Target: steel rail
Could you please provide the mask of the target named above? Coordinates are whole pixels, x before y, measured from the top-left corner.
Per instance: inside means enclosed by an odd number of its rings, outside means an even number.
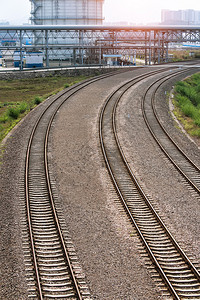
[[[117,192],[126,210],[129,217],[136,228],[140,237],[144,244],[151,258],[159,272],[164,281],[168,287],[171,293],[175,299],[180,299],[166,275],[156,258],[150,248],[138,226],[128,206],[124,197],[121,192],[109,162],[104,144],[102,131],[103,117],[106,107],[108,103],[116,92],[118,92],[122,86],[113,92],[109,97],[105,103],[102,109],[99,122],[100,132],[100,141],[105,162]],[[121,147],[119,143],[119,140],[117,135],[115,118],[116,114],[116,109],[119,102],[122,97],[127,90],[137,82],[136,82],[127,87],[118,97],[115,103],[114,108],[112,112],[112,125],[116,142],[121,156],[128,171],[132,179],[138,187],[139,192],[152,211],[158,221],[166,231],[174,245],[178,246],[178,249],[184,258],[186,256],[182,250],[178,245],[175,240],[170,233],[152,206],[132,172],[125,157]],[[193,266],[190,261],[188,262]]]
[[[160,126],[163,130],[164,132],[170,140],[187,160],[192,164],[196,170],[200,172],[200,170],[189,158],[180,148],[170,136],[165,129],[161,123],[156,112],[154,104],[155,99],[155,95],[158,90],[167,80],[171,79],[176,76],[180,75],[180,73],[184,73],[188,70],[184,70],[178,74],[174,74],[170,76],[170,78],[165,79],[157,86],[152,95],[151,100],[153,111],[158,122]],[[182,170],[171,157],[161,144],[151,128],[146,117],[144,106],[143,102],[142,108],[145,115],[145,121],[152,135],[162,150],[170,160],[180,172],[195,189],[200,194],[200,190],[190,179]],[[199,281],[200,279],[200,274],[193,264],[191,262],[184,252],[181,249],[183,256],[187,259],[189,263],[192,267],[192,269],[196,276]],[[144,99],[148,91],[152,86],[164,78],[160,78],[162,79],[156,81],[152,84],[149,87],[145,93],[143,100],[146,100]],[[179,247],[175,240],[175,244],[174,245]]]
[[[142,197],[146,200],[145,201],[148,205],[156,217],[159,222],[166,231],[171,240],[176,248],[181,254],[188,265],[196,276],[197,279],[200,280],[200,274],[182,249],[177,243],[165,224],[163,222],[148,199],[136,178],[131,169],[124,154],[118,138],[116,126],[116,112],[117,106],[119,102],[123,95],[130,87],[128,87],[128,89],[123,92],[118,98],[115,104],[113,111],[113,129],[116,141],[120,151],[121,156],[127,168],[129,173],[141,192]],[[172,75],[168,75],[166,80],[165,78],[164,82],[165,82],[173,77],[177,76],[188,71],[189,70],[185,70],[176,73]],[[164,78],[161,78],[154,82],[151,86],[163,79]],[[163,81],[156,89],[155,94],[158,89],[163,83]]]
[[[62,234],[61,228],[60,227],[58,218],[54,203],[53,198],[51,186],[50,182],[50,178],[49,174],[48,165],[47,151],[48,143],[48,139],[52,123],[54,119],[58,109],[64,104],[62,102],[57,108],[57,109],[52,116],[48,125],[48,127],[46,132],[45,143],[45,169],[47,180],[48,188],[52,206],[55,216],[56,223],[61,237],[62,246],[64,250],[67,259],[68,265],[69,263],[71,273],[77,289],[79,298],[82,299],[79,291],[77,282],[76,281],[70,261],[67,251]],[[64,101],[64,102],[66,101],[79,90],[80,89],[78,89],[68,96]],[[150,72],[152,75],[152,73],[155,74],[155,70],[154,72]],[[156,71],[156,73],[159,72],[161,71]]]
[[[155,114],[155,116],[159,124],[167,136],[170,140],[181,153],[192,165],[200,174],[200,169],[198,167],[186,154],[178,145],[171,137],[165,129],[163,125],[161,123],[158,117],[158,115],[155,108],[155,95],[158,90],[162,85],[162,84],[167,81],[163,81],[165,82],[161,82],[154,92],[151,101],[152,99],[152,104],[153,110]],[[200,274],[193,264],[193,270],[199,280],[200,280]],[[192,184],[199,193],[200,193],[200,189],[197,187],[192,183]],[[185,177],[188,178],[188,177],[183,171]],[[190,179],[189,181],[188,179],[189,183],[191,183]]]
[[[34,266],[37,285],[38,294],[40,300],[44,300],[43,295],[40,277],[39,270],[37,262],[37,257],[36,253],[31,220],[30,202],[29,197],[29,178],[28,180],[29,166],[30,152],[34,134],[39,123],[42,118],[51,105],[56,102],[59,98],[67,93],[72,92],[59,106],[53,115],[55,117],[57,111],[65,101],[81,89],[90,84],[97,81],[120,73],[116,72],[111,72],[111,73],[98,76],[92,79],[88,79],[80,83],[76,84],[76,85],[65,90],[58,96],[54,100],[40,115],[37,120],[32,130],[30,135],[26,152],[25,169],[25,190],[26,206],[27,216],[28,228],[31,246],[31,249],[33,257],[33,264]],[[48,192],[50,196],[51,202],[53,204],[53,199],[47,164],[47,155],[45,151],[45,171],[47,178],[47,185],[49,190]],[[56,223],[58,226],[59,222],[58,217],[55,209],[55,205],[53,205],[53,209],[55,216]],[[61,236],[62,245],[64,245],[64,239],[59,225],[58,231]],[[45,140],[45,150],[47,149],[48,133]],[[77,293],[79,297],[81,295],[78,289]],[[70,273],[72,270],[71,263],[70,265]],[[64,250],[65,254],[67,253],[65,246]],[[67,254],[67,262],[70,260]],[[76,289],[78,288],[77,282],[75,285]],[[129,69],[122,72],[131,71]],[[52,116],[51,122],[52,124],[53,118]],[[78,299],[82,300],[82,296]],[[50,125],[47,131],[49,132]],[[74,280],[74,273],[72,277]]]
[[[180,299],[173,288],[168,280],[153,253],[147,243],[135,220],[123,196],[116,180],[108,159],[105,148],[104,144],[102,131],[103,117],[106,107],[108,103],[114,95],[116,93],[123,87],[126,85],[123,85],[116,90],[109,96],[102,109],[99,122],[100,132],[100,141],[103,154],[105,162],[112,180],[114,184],[116,190],[125,208],[128,215],[136,229],[148,252],[151,258],[162,277],[167,283],[170,289],[172,294],[174,295],[177,300]],[[128,86],[123,93],[119,96],[117,101],[119,102],[119,99],[120,101],[122,95],[130,88],[130,86]],[[141,188],[138,183],[139,192],[140,194],[144,194]],[[142,75],[141,78],[137,81],[132,84],[131,87],[135,84],[139,82],[142,78]],[[120,154],[123,158],[123,155],[121,151],[120,150]],[[130,170],[129,166],[127,170]],[[130,82],[133,81],[132,79]]]
[[[59,233],[60,238],[63,250],[64,251],[66,260],[70,270],[71,276],[73,280],[78,298],[78,299],[82,300],[82,296],[80,292],[79,288],[72,266],[68,253],[65,243],[64,239],[60,225],[59,220],[55,206],[51,187],[49,171],[48,166],[47,150],[48,148],[48,139],[50,131],[50,130],[54,116],[54,114],[48,125],[45,137],[44,154],[45,170],[46,178],[48,189],[49,196],[51,204],[53,211],[57,229]]]
[[[165,149],[156,136],[151,127],[148,121],[145,111],[144,106],[145,98],[149,90],[157,83],[164,78],[161,78],[150,85],[146,91],[143,97],[142,103],[141,107],[142,106],[143,117],[148,128],[153,137],[163,152],[169,159],[182,175],[195,190],[200,194],[200,190],[188,176],[184,172],[178,165],[175,161],[169,154]],[[174,145],[177,149],[194,168],[199,172],[200,172],[200,170],[197,166],[180,148],[170,136],[164,128],[159,119],[156,112],[154,114],[161,128],[169,139]],[[155,90],[152,96],[151,101],[153,103],[154,101],[153,97],[154,98],[157,91],[161,86],[164,83],[169,79],[164,79],[158,86]],[[175,76],[178,76],[175,74],[171,76],[170,79]],[[186,70],[185,70],[181,71],[179,72],[182,73],[186,72]],[[153,112],[155,112],[155,109],[153,108]],[[153,104],[152,103],[152,108],[153,106],[154,108]]]
[[[34,133],[36,129],[36,125],[32,130],[28,145],[26,153],[25,172],[25,190],[26,204],[27,218],[29,231],[29,235],[31,244],[31,248],[33,257],[33,261],[35,272],[36,279],[37,283],[37,286],[39,297],[40,300],[43,300],[43,296],[41,284],[40,279],[38,266],[37,262],[35,246],[34,241],[33,233],[32,229],[31,216],[30,208],[29,195],[29,182],[28,178],[29,162],[30,151],[33,137]]]
[[[48,166],[48,159],[47,155],[48,151],[48,140],[52,123],[57,113],[57,112],[63,104],[65,102],[72,96],[78,92],[79,90],[83,88],[82,86],[73,92],[57,107],[50,120],[46,131],[44,148],[44,152],[45,170],[48,188],[49,195],[51,203],[55,217],[56,225],[58,229],[61,240],[62,245],[66,258],[68,264],[70,269],[71,275],[75,284],[78,297],[78,299],[82,300],[82,296],[79,290],[78,284],[74,274],[73,270],[65,243],[60,225],[59,220],[55,206],[53,198],[53,194],[52,191],[50,178]],[[98,79],[92,79],[92,82],[88,82],[84,87],[87,86],[95,81],[102,79],[102,78]],[[103,76],[103,79],[106,77],[111,77],[110,73],[109,76]]]
[[[171,137],[170,135],[160,121],[159,117],[158,116],[155,105],[155,96],[158,90],[163,84],[164,83],[166,82],[164,81],[159,84],[159,85],[155,90],[152,96],[152,97],[151,101],[154,114],[160,126],[170,140],[174,145],[181,153],[192,165],[196,170],[200,172],[200,169],[188,156],[178,145]]]

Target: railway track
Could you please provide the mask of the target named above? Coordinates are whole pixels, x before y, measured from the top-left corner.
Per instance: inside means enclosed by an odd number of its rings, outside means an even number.
[[[200,299],[200,276],[198,271],[185,254],[173,237],[157,213],[144,193],[128,164],[119,142],[116,127],[116,109],[118,104],[124,93],[130,89],[135,84],[148,77],[148,74],[134,79],[123,85],[115,91],[109,96],[102,109],[99,121],[100,135],[100,141],[104,158],[109,172],[120,199],[130,219],[134,225],[142,242],[168,290],[174,299]],[[182,72],[174,70],[174,74],[165,71],[165,77],[170,78]],[[149,114],[149,104],[145,103],[147,109]],[[151,125],[155,123],[152,120]]]
[[[63,103],[76,93],[93,82],[117,74],[113,72],[86,81],[68,89],[61,93],[49,103],[48,107],[43,111],[34,126],[28,144],[26,156],[25,171],[25,187],[26,207],[29,236],[35,280],[34,286],[31,290],[30,298],[45,299],[90,299],[90,294],[79,267],[76,262],[77,258],[74,256],[71,241],[66,239],[63,234],[54,200],[48,166],[48,139],[51,126],[56,113]]]
[[[177,169],[182,175],[196,191],[200,194],[200,169],[178,145],[171,137],[160,121],[155,105],[155,100],[156,94],[163,84],[165,84],[168,79],[159,79],[158,81],[153,83],[152,85],[148,87],[143,98],[142,105],[142,110],[144,119],[149,130],[161,149],[170,160]]]

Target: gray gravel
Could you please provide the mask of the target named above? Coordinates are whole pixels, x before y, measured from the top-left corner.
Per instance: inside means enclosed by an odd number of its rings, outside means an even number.
[[[24,162],[26,147],[32,125],[29,121],[30,119],[34,120],[38,110],[35,110],[18,125],[6,139],[1,146],[1,150],[0,183],[0,230],[1,234],[0,245],[1,252],[0,259],[1,270],[2,274],[0,278],[1,287],[0,292],[0,299],[27,299],[27,288],[25,276],[25,268],[23,250],[23,237],[22,212],[21,210],[24,205],[25,201],[20,198],[23,192],[23,184]]]
[[[28,257],[24,257],[24,243],[25,229],[24,225],[25,221],[24,216],[25,203],[24,194],[24,167],[26,150],[30,133],[33,125],[40,113],[41,108],[49,104],[47,100],[27,115],[12,131],[3,142],[0,149],[1,153],[0,160],[0,239],[0,264],[1,268],[0,285],[0,299],[6,300],[7,299],[14,300],[19,299],[21,300],[28,299],[27,289],[28,287],[25,275],[26,273],[25,259]]]
[[[199,210],[200,197],[194,192],[188,186],[173,166],[165,157],[150,134],[144,122],[141,112],[141,96],[144,91],[144,84],[134,88],[128,92],[120,103],[118,110],[118,120],[119,136],[124,152],[127,157],[131,167],[137,175],[139,181],[151,198],[163,219],[171,232],[185,251],[194,262],[199,262],[200,256],[199,224],[200,218],[200,208]],[[176,129],[174,122],[171,117],[165,95],[165,91],[170,91],[174,83],[174,79],[170,84],[165,85],[157,97],[157,106],[159,115],[168,130],[184,149],[184,151],[189,153],[195,160],[199,162],[199,151],[196,145],[189,140],[180,130]]]
[[[105,98],[110,94],[115,87],[135,74],[143,72],[143,70],[139,70],[128,74],[122,74],[93,84],[75,96],[63,106],[57,115],[53,132],[53,149],[52,154],[54,158],[54,167],[60,194],[62,198],[64,213],[67,225],[71,234],[80,261],[85,272],[87,281],[94,299],[127,299],[160,299],[160,295],[156,286],[145,264],[145,260],[140,255],[138,244],[138,238],[132,235],[133,230],[123,212],[119,211],[118,203],[115,200],[117,197],[113,188],[102,158],[101,150],[99,145],[98,126],[98,117]]]
[[[140,243],[134,231],[120,205],[106,169],[99,144],[98,129],[98,121],[100,110],[106,97],[119,85],[130,77],[149,71],[148,67],[115,76],[90,85],[82,92],[77,94],[62,106],[56,117],[51,134],[51,152],[59,197],[62,203],[65,222],[75,246],[79,259],[86,276],[93,298],[101,300],[108,299],[121,300],[162,299],[157,285],[152,277],[153,273],[147,268],[149,260],[141,256]],[[143,87],[139,86],[125,95],[119,107],[118,122],[120,129],[119,136],[125,152],[133,169],[144,187],[151,197],[172,232],[186,251],[190,253],[195,260],[199,259],[199,242],[195,235],[199,218],[198,204],[199,200],[196,195],[191,192],[171,165],[160,152],[145,126],[141,116],[140,103]],[[0,246],[1,250],[0,261],[2,273],[1,280],[0,299],[27,299],[27,286],[25,278],[25,267],[23,251],[23,214],[20,207],[24,208],[23,189],[24,163],[25,153],[29,135],[34,121],[39,114],[40,106],[28,115],[23,122],[14,130],[4,146],[5,150],[1,158],[0,181],[1,196],[0,203],[0,219],[1,233]],[[188,151],[194,147],[187,140],[181,138],[182,134],[177,130],[177,136],[183,143]],[[173,130],[173,123],[168,122],[169,114],[166,105],[166,112],[163,117],[163,122],[171,124]],[[195,153],[197,162],[199,158],[195,147],[191,154]],[[46,101],[42,106],[48,105]]]

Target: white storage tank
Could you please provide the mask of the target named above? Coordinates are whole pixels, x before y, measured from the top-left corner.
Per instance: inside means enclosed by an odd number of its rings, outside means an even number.
[[[26,68],[39,68],[43,67],[43,60],[44,56],[42,51],[34,51],[32,52],[26,52],[25,65]]]
[[[30,0],[32,5],[31,11],[32,17],[31,16],[32,24],[39,25],[101,25],[103,20],[103,4],[104,0]]]

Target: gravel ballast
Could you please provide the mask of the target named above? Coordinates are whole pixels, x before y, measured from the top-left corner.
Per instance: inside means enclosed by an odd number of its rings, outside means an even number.
[[[0,278],[1,287],[0,292],[0,299],[6,300],[7,299],[27,299],[27,283],[25,275],[25,262],[24,251],[26,246],[24,243],[25,230],[24,223],[25,225],[24,212],[25,207],[24,190],[24,168],[26,149],[33,124],[40,113],[40,109],[48,103],[43,103],[33,111],[30,112],[12,131],[3,142],[1,145],[0,183],[0,229],[1,233],[0,246],[1,251],[0,258],[0,265],[2,274]]]
[[[136,73],[141,73],[141,71],[136,71],[129,74],[122,74],[93,84],[80,93],[75,96],[62,107],[56,117],[52,140],[53,142],[53,148],[52,155],[54,159],[54,167],[61,197],[67,226],[71,234],[79,258],[94,299],[160,299],[160,295],[154,282],[145,264],[145,260],[140,256],[137,237],[132,237],[133,228],[130,226],[126,216],[122,213],[114,200],[117,196],[110,182],[110,179],[102,159],[102,155],[99,142],[98,125],[99,113],[104,101],[116,86],[127,80]]]
[[[118,109],[118,118],[119,138],[124,152],[132,169],[135,173],[139,181],[149,195],[158,210],[160,215],[176,239],[183,249],[196,264],[200,259],[200,242],[199,237],[200,221],[200,213],[199,204],[200,197],[193,191],[160,149],[147,128],[143,119],[141,109],[141,97],[144,92],[144,83],[136,88],[132,88],[124,97],[120,103]],[[171,116],[167,99],[166,92],[171,90],[175,81],[174,79],[163,86],[156,97],[156,103],[158,114],[167,130],[180,145],[183,150],[190,155],[196,163],[199,161],[199,150],[196,144],[193,143],[178,129]],[[177,78],[177,80],[184,78],[185,74]]]
[[[85,274],[93,299],[105,300],[129,300],[164,299],[153,277],[154,273],[148,268],[149,262],[148,258],[142,256],[141,244],[119,202],[104,163],[99,142],[98,124],[100,111],[107,96],[118,86],[132,77],[150,71],[150,68],[141,68],[117,75],[92,84],[73,96],[60,109],[57,114],[51,131],[49,151],[52,163],[51,169],[53,172],[66,226],[73,242],[81,265]],[[170,230],[186,252],[190,254],[195,261],[199,260],[199,241],[195,235],[198,231],[199,217],[199,199],[196,194],[191,192],[181,177],[160,151],[145,126],[141,113],[141,98],[145,85],[138,85],[123,96],[117,111],[118,132],[121,144],[131,166],[145,190],[149,194]],[[28,140],[34,121],[40,113],[40,107],[47,105],[48,100],[30,113],[12,133],[5,143],[0,176],[1,199],[0,203],[1,247],[0,263],[3,274],[0,280],[1,284],[0,299],[28,299],[23,248],[24,234],[22,209],[24,204],[23,192],[24,160]],[[168,104],[158,104],[158,110],[163,109],[163,123],[170,127],[173,133],[183,144],[185,150],[195,154],[198,163],[197,147],[186,138],[181,139],[182,133],[175,128],[168,110]],[[165,93],[164,89],[159,95],[163,97]],[[172,83],[165,88],[171,90]]]

